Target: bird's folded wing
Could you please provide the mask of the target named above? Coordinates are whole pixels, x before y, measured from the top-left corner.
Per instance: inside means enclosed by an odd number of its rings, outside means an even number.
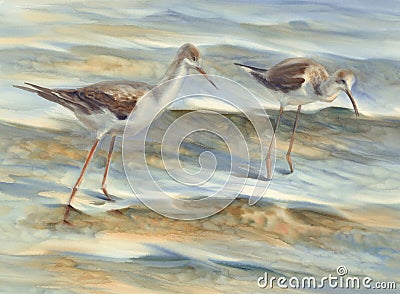
[[[286,93],[290,91],[295,90],[301,87],[305,81],[304,76],[306,69],[311,65],[307,62],[302,60],[296,61],[289,59],[287,59],[278,64],[271,68],[264,74],[253,72],[251,73],[258,81],[266,86],[266,87],[276,91],[280,91]]]
[[[80,112],[89,115],[95,113],[100,113],[107,109],[116,115],[117,118],[124,119],[128,116],[136,104],[137,100],[141,98],[144,94],[153,88],[153,86],[146,83],[139,82],[119,81],[113,81],[109,82],[103,82],[76,89],[51,89],[28,83],[24,83],[33,88],[29,88],[24,86],[15,86],[21,89],[37,93],[40,96],[48,100],[59,104],[75,112]]]
[[[135,106],[137,101],[150,90],[154,87],[146,83],[136,82],[127,82],[123,81],[121,82],[104,82],[77,89],[75,94],[83,101],[84,101],[93,108],[99,107],[100,108],[106,108],[115,114],[119,119],[125,119]]]

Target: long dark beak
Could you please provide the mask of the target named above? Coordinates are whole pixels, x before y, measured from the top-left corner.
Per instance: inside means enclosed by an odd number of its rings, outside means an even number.
[[[348,89],[346,89],[344,90],[346,94],[347,94],[350,99],[354,109],[355,113],[355,114],[358,118],[359,114],[359,112],[354,98],[350,90]]]
[[[214,83],[214,82],[210,80],[206,73],[202,68],[198,66],[199,67],[195,67],[195,69],[205,77],[217,90],[218,88]]]

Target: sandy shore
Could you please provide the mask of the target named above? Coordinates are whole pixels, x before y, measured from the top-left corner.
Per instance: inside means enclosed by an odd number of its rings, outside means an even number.
[[[272,276],[324,276],[336,273],[337,266],[346,265],[351,276],[369,276],[375,281],[400,281],[399,156],[400,137],[399,62],[399,10],[392,1],[358,2],[326,1],[254,1],[250,6],[248,1],[165,1],[68,1],[62,0],[0,1],[2,25],[0,42],[0,293],[238,293],[282,293],[277,289],[258,289],[257,278],[266,272]],[[356,119],[347,96],[342,95],[332,103],[312,103],[303,107],[292,157],[296,171],[289,175],[285,155],[295,112],[285,111],[277,136],[277,156],[274,178],[264,198],[254,206],[249,206],[244,192],[226,209],[210,218],[194,221],[175,221],[161,216],[142,205],[133,195],[123,171],[121,148],[121,139],[117,139],[107,187],[116,201],[109,204],[100,190],[109,139],[104,140],[92,161],[74,203],[77,209],[71,213],[72,226],[60,225],[65,203],[93,140],[93,135],[83,130],[70,112],[33,94],[16,89],[11,85],[29,82],[50,87],[74,87],[107,80],[132,80],[157,84],[180,45],[189,42],[199,47],[207,73],[229,78],[248,88],[261,100],[273,122],[279,106],[274,96],[234,64],[238,62],[268,68],[285,58],[300,56],[311,57],[325,66],[330,73],[342,67],[351,69],[358,79],[352,90],[362,116]],[[211,138],[195,147],[189,142],[182,151],[187,159],[197,160],[198,153],[222,144]],[[254,140],[252,129],[240,115],[232,114],[228,118],[239,123],[242,131]],[[198,98],[193,105],[197,109],[215,109],[216,105]],[[162,167],[158,156],[150,156],[151,167],[157,172]],[[161,179],[168,188],[174,188],[174,181]],[[181,113],[172,111],[168,116],[175,119]],[[290,289],[293,293],[310,292]]]
[[[298,178],[286,175],[284,156],[288,130],[294,113],[287,114],[278,137],[277,171],[270,195],[254,206],[249,206],[245,199],[234,201],[232,205],[218,214],[206,219],[195,221],[177,221],[160,216],[133,199],[129,208],[106,212],[89,210],[90,214],[74,210],[71,214],[72,227],[61,224],[65,201],[72,183],[86,154],[90,139],[75,132],[35,129],[24,126],[1,124],[2,173],[0,214],[2,227],[1,260],[1,288],[6,292],[31,290],[39,292],[60,289],[66,293],[82,292],[86,293],[119,293],[127,291],[175,292],[255,292],[259,290],[255,281],[265,272],[283,276],[311,274],[321,276],[334,272],[337,266],[345,264],[353,275],[368,275],[377,280],[397,280],[399,243],[398,232],[400,226],[396,206],[369,202],[365,199],[343,199],[343,203],[331,199],[322,203],[292,199],[281,181],[290,182],[297,188],[301,183],[311,194],[315,192],[304,178],[309,163],[317,173],[319,164],[330,166],[329,159],[335,154],[333,162],[355,160],[346,153],[333,153],[328,146],[338,146],[352,129],[353,116],[341,110],[332,109],[315,115],[302,115],[303,128],[312,128],[312,135],[300,130],[294,156],[304,166],[296,171]],[[106,143],[88,170],[88,176],[77,197],[76,202],[90,203],[94,207],[105,204],[104,198],[97,188],[104,164]],[[123,175],[120,149],[117,148],[110,176],[109,190],[113,191],[118,203],[129,190]],[[375,133],[374,128],[384,128],[383,134],[388,134],[397,127],[397,121],[365,119],[357,136],[365,138]],[[311,141],[326,132],[332,132],[320,146],[310,147]],[[317,126],[330,119],[330,128]],[[390,154],[390,148],[386,148],[381,158]],[[344,186],[337,189],[348,195]],[[374,167],[373,158],[369,158],[369,165]],[[390,185],[391,179],[387,177],[385,185]]]

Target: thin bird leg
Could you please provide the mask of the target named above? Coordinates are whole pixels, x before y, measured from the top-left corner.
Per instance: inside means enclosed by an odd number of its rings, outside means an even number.
[[[291,159],[291,153],[294,141],[294,137],[295,133],[299,118],[299,116],[301,109],[301,105],[299,105],[298,108],[296,115],[296,116],[292,132],[291,140],[289,146],[286,156],[286,159],[289,164],[291,174],[294,171]]]
[[[274,128],[274,132],[273,137],[269,146],[269,148],[267,154],[266,161],[267,171],[267,175],[268,179],[271,179],[272,177],[272,171],[271,156],[272,148],[275,137],[275,134],[279,125],[283,111],[283,107],[281,104],[280,108],[275,124]]]
[[[76,182],[73,188],[69,199],[67,205],[66,210],[64,216],[64,223],[69,223],[67,220],[71,206],[71,203],[83,179],[85,173],[90,161],[91,160],[100,141],[100,139],[96,139],[87,157],[79,177]]]
[[[105,196],[111,201],[112,201],[112,199],[109,195],[106,189],[106,180],[108,175],[110,162],[111,162],[111,158],[113,151],[116,138],[116,136],[112,136],[109,148],[108,156],[103,178],[102,183],[102,190]]]

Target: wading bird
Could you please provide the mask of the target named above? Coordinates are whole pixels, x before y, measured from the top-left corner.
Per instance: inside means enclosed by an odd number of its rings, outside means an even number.
[[[280,102],[280,110],[274,128],[274,133],[276,133],[284,108],[288,105],[293,105],[297,106],[297,111],[290,142],[286,157],[291,173],[294,171],[291,158],[291,152],[293,147],[295,131],[297,126],[302,105],[318,101],[331,102],[337,98],[341,91],[345,92],[350,99],[354,109],[356,116],[359,116],[357,105],[351,91],[352,87],[355,82],[355,75],[349,69],[339,69],[330,76],[325,68],[320,64],[311,59],[305,58],[290,58],[282,61],[269,69],[265,69],[237,63],[234,64],[241,67],[251,74],[258,82],[274,92],[273,93]],[[267,152],[267,166],[268,178],[272,178],[271,158],[272,141]]]
[[[28,86],[13,86],[15,87],[38,94],[39,96],[48,100],[59,104],[72,111],[80,122],[88,129],[96,133],[96,138],[86,159],[80,174],[73,188],[68,201],[64,216],[64,223],[69,223],[67,220],[71,206],[71,203],[83,179],[86,170],[101,140],[107,135],[111,136],[111,140],[106,165],[102,182],[102,191],[108,200],[112,200],[106,188],[106,181],[116,136],[123,133],[127,118],[136,105],[137,101],[155,86],[142,82],[118,81],[106,81],[79,88],[71,89],[51,89],[28,83],[24,83]],[[215,84],[207,77],[206,72],[202,69],[201,64],[200,52],[193,44],[185,44],[180,47],[159,84],[165,83],[167,81],[174,80],[168,88],[163,88],[169,96],[176,94],[179,88],[182,79],[175,78],[187,75],[192,68],[200,73],[216,88]]]

